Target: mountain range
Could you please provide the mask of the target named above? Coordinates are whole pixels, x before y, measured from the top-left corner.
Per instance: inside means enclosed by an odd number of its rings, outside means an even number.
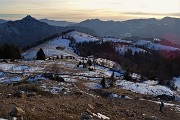
[[[63,26],[64,27],[69,26],[76,23],[72,22],[62,21],[48,20],[50,19],[40,19],[41,22],[44,22],[50,25],[57,26]]]
[[[104,21],[97,19],[86,20],[79,23],[75,23],[63,21],[57,21],[45,19],[38,20],[28,15],[24,18],[20,20],[12,21],[0,20],[0,44],[6,43],[21,46],[27,46],[35,43],[53,35],[58,33],[58,34],[64,31],[73,30],[71,29],[76,30],[80,32],[88,33],[95,36],[102,37],[106,37],[127,38],[127,37],[134,38],[138,38],[138,37],[145,38],[157,38],[169,40],[171,43],[176,44],[180,44],[180,19],[178,18],[174,18],[166,17],[160,20],[152,18],[148,19],[135,19],[124,21]]]
[[[72,30],[73,29],[79,31],[96,35],[96,34],[94,31],[87,28],[75,26],[62,27],[49,25],[49,24],[42,22],[28,15],[24,18],[20,20],[14,21],[9,21],[0,25],[0,44],[6,44],[4,43],[12,44],[22,47],[28,46],[42,40],[55,34],[58,34],[63,32],[64,31]]]
[[[21,46],[25,46],[33,43],[37,41],[52,35],[58,32],[61,32],[62,30],[62,28],[56,27],[54,27],[45,23],[39,21],[35,19],[30,16],[27,16],[21,20],[14,21],[10,21],[0,25],[0,43],[6,43],[13,44]]]
[[[97,19],[86,20],[76,24],[73,25],[77,26],[86,27],[93,29],[96,32],[101,36],[111,36],[121,38],[132,36],[137,36],[149,38],[161,38],[169,40],[174,43],[179,44],[180,44],[180,19],[178,18],[165,17],[165,18],[159,20],[154,18],[146,19],[135,19],[119,22],[121,21],[104,21]]]

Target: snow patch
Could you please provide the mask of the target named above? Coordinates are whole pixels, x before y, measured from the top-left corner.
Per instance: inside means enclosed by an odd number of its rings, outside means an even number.
[[[100,113],[94,114],[96,113],[92,113],[93,115],[94,116],[99,118],[100,119],[106,120],[110,120],[110,118]]]
[[[171,47],[172,46],[167,46],[159,44],[153,43],[151,41],[141,40],[139,42],[138,40],[135,44],[135,45],[142,46],[143,46],[149,49],[156,50],[160,50],[169,51],[173,51],[180,50],[179,48]]]
[[[175,86],[176,87],[177,87],[180,92],[180,76],[178,77],[173,78],[173,79]]]
[[[10,70],[17,65],[13,64],[8,64],[2,63],[4,64],[0,64],[0,69],[6,71]]]
[[[101,89],[102,87],[103,86],[97,83],[86,83],[85,85],[91,89]]]
[[[75,31],[69,33],[65,36],[73,37],[76,41],[77,43],[82,42],[88,42],[99,41],[99,39],[91,35],[79,32]]]
[[[129,50],[131,50],[133,55],[135,54],[135,52],[139,53],[140,52],[144,52],[142,53],[148,52],[146,50],[133,46],[124,45],[122,46],[116,47],[116,51],[119,51],[120,54],[124,55],[126,51],[127,52]]]
[[[143,83],[151,85],[157,85],[158,83],[158,81],[150,80],[146,80],[148,81],[144,81]]]
[[[47,91],[53,94],[58,94],[66,89],[63,87],[52,87],[42,86],[40,87],[44,90],[42,91]]]
[[[103,42],[111,41],[112,42],[117,42],[128,43],[132,43],[132,41],[124,40],[123,40],[116,38],[103,38]]]
[[[0,83],[4,83],[8,84],[12,83],[16,83],[22,80],[22,78],[17,76],[11,78],[7,78],[0,81]]]
[[[119,98],[130,99],[130,97],[124,95],[123,97],[123,95],[119,95],[114,93],[111,93],[109,96],[109,98],[115,99]]]
[[[117,86],[119,86],[124,89],[133,91],[134,92],[144,94],[153,95],[155,96],[165,94],[171,96],[175,95],[174,94],[173,91],[168,88],[164,86],[158,85],[151,85],[143,83],[137,83],[124,80],[118,80],[116,83]]]
[[[41,80],[45,80],[46,78],[45,79],[44,75],[40,74],[41,75],[37,75],[29,77],[27,81],[30,82],[36,82]]]
[[[0,72],[0,76],[3,76],[4,74],[4,72]]]
[[[23,71],[29,69],[29,66],[23,65],[19,66],[16,66],[11,69],[14,71]]]
[[[73,82],[71,83],[76,82],[76,79],[71,78],[67,78],[63,77],[64,81],[67,82]]]

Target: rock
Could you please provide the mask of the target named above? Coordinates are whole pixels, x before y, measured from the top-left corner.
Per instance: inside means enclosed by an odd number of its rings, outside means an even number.
[[[91,109],[95,109],[95,107],[90,104],[88,104],[88,107]]]
[[[27,97],[31,97],[37,95],[36,92],[29,92],[28,94],[27,92]]]
[[[57,75],[49,73],[50,74],[44,74],[45,77],[51,80],[54,80],[60,82],[64,82],[64,79],[61,77]]]
[[[89,116],[88,112],[84,112],[82,115],[80,120],[90,120],[90,116]]]
[[[12,107],[10,114],[11,117],[20,117],[24,116],[25,113],[26,112],[21,109],[23,108],[16,107]]]
[[[163,94],[161,95],[156,96],[156,97],[161,99],[162,100],[174,101],[175,100],[175,96],[170,96]]]
[[[60,82],[64,82],[64,79],[62,77],[56,76],[55,75],[54,80]]]
[[[26,95],[24,91],[17,91],[12,95],[15,97],[22,98],[26,98]]]

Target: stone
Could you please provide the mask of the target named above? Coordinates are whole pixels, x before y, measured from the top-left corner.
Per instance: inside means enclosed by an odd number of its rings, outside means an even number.
[[[25,112],[22,108],[18,107],[14,107],[16,106],[12,107],[10,114],[10,116],[15,117],[22,117],[25,113]]]

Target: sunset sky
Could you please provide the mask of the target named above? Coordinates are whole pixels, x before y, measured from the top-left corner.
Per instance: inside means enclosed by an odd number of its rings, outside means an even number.
[[[20,19],[23,17],[27,15],[31,15],[36,18],[40,19],[41,18],[45,18],[57,20],[63,20],[77,22],[87,19],[91,19],[98,18],[104,20],[115,20],[119,21],[128,19],[147,18],[162,18],[166,16],[176,17],[179,18],[180,16],[180,0],[0,0],[0,19],[4,19],[11,20]]]

